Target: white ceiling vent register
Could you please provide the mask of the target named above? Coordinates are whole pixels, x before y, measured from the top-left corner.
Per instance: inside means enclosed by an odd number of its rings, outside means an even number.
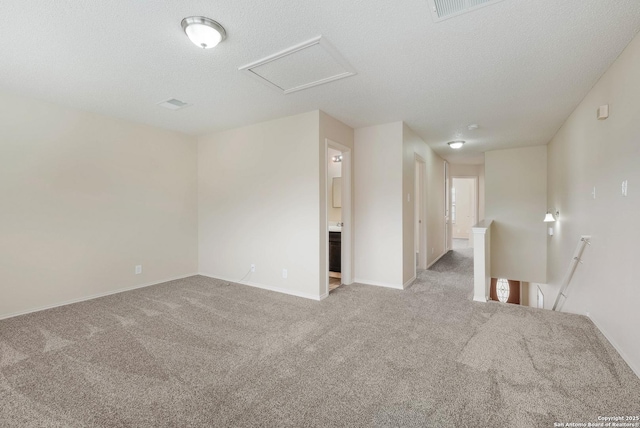
[[[166,100],[159,103],[156,105],[172,110],[178,110],[185,107],[189,106],[190,104],[181,101],[173,98]]]
[[[319,36],[310,40],[287,49],[250,64],[240,67],[239,69],[281,93],[287,94],[355,75],[356,72],[335,48],[323,37]]]
[[[434,21],[438,22],[461,14],[472,11],[485,6],[503,1],[504,0],[428,0]]]

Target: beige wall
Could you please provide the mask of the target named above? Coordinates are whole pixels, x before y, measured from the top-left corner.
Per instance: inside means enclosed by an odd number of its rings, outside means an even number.
[[[125,289],[197,273],[197,247],[196,140],[184,135],[88,113],[63,108],[19,97],[0,94],[0,197],[2,201],[0,212],[0,318]],[[143,274],[134,276],[134,265],[143,265]]]
[[[320,167],[318,146],[319,126],[319,111],[284,118],[218,133],[200,138],[198,146],[199,208],[199,265],[201,273],[218,278],[237,281],[243,278],[245,283],[310,298],[319,298],[320,272],[318,268],[320,257],[320,210],[319,188],[325,187],[326,175],[320,187]],[[288,279],[282,276],[282,269],[288,269]],[[256,272],[249,273],[251,264],[256,264]]]
[[[426,179],[424,200],[426,204],[427,265],[430,265],[445,253],[445,234],[444,211],[445,206],[444,195],[444,160],[434,153],[424,141],[406,124],[402,124],[403,162],[402,171],[403,177],[402,188],[403,236],[403,284],[409,281],[415,276],[415,208],[413,195],[415,191],[415,161],[417,155],[425,161],[426,167]]]
[[[554,225],[555,235],[549,238],[548,271],[550,284],[545,291],[545,306],[552,305],[580,235],[592,235],[592,245],[587,247],[583,256],[584,264],[579,265],[570,288],[563,310],[590,316],[636,372],[640,376],[640,345],[637,328],[640,324],[640,291],[637,266],[638,246],[640,239],[638,216],[640,209],[640,138],[639,126],[640,110],[640,37],[637,36],[588,94],[561,128],[549,145],[548,156],[549,168],[548,207],[560,211],[559,219]],[[596,120],[597,107],[610,104],[610,117],[603,121]],[[628,179],[628,197],[622,197],[621,182]],[[591,194],[596,186],[596,200]]]
[[[421,138],[402,122],[355,129],[355,145],[356,155],[355,170],[356,281],[402,289],[414,278],[416,265],[415,256],[415,163],[417,155],[425,161],[426,169],[424,200],[426,204],[427,263],[431,263],[445,253],[444,233],[444,160],[435,154]]]
[[[355,158],[354,162],[355,186],[355,278],[356,282],[402,288],[403,280],[403,162],[403,122],[394,123],[355,129]]]
[[[542,220],[546,211],[547,171],[547,146],[541,146],[485,152],[486,196],[486,218],[494,220],[491,239],[491,276],[530,282],[546,282],[547,243],[546,226]]]

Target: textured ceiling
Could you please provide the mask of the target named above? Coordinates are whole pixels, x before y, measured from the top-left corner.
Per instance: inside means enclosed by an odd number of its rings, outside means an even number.
[[[636,0],[539,0],[533,1],[507,0],[434,24],[426,0],[328,0],[308,2],[293,0],[162,0],[111,0],[102,2],[74,0],[1,0],[0,7],[0,90],[21,94],[77,108],[198,135],[320,108],[354,128],[403,120],[439,153],[452,162],[477,162],[480,152],[501,148],[546,144],[586,93],[640,29],[640,2]],[[239,67],[320,35],[324,35],[359,73],[355,76],[285,96],[238,71]],[[223,24],[229,37],[213,50],[199,50],[183,34],[180,24],[183,17],[202,14]],[[172,97],[193,105],[178,111],[164,110],[155,104]],[[445,144],[456,137],[468,140],[463,150],[454,153]],[[475,132],[465,129],[470,122],[481,125]]]

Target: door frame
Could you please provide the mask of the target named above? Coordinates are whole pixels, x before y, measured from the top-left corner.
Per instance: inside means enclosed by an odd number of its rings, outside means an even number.
[[[452,240],[451,235],[452,229],[450,223],[451,195],[451,187],[452,183],[449,170],[450,167],[448,162],[444,160],[444,207],[445,205],[444,214],[444,241],[445,254],[452,249]]]
[[[343,224],[341,234],[341,282],[346,285],[352,284],[354,280],[353,269],[353,247],[354,249],[353,231],[353,153],[351,148],[330,139],[326,138],[324,145],[324,169],[325,195],[323,203],[325,223],[322,227],[324,239],[325,255],[324,253],[325,267],[324,272],[321,276],[320,287],[320,296],[323,298],[329,295],[329,247],[328,243],[329,237],[328,221],[329,197],[328,162],[329,162],[328,149],[330,148],[338,150],[342,153],[342,160],[341,173],[342,181],[341,214]]]
[[[427,209],[426,178],[426,160],[414,152],[414,172],[418,171],[417,177],[414,177],[414,193],[413,197],[414,205],[414,216],[417,211],[419,219],[414,218],[414,224],[414,228],[418,227],[418,246],[415,241],[416,237],[415,229],[413,234],[414,246],[413,256],[414,278],[417,274],[417,269],[427,269],[428,263],[427,240],[428,242],[426,218]],[[418,253],[419,257],[416,261],[416,247],[418,247]]]

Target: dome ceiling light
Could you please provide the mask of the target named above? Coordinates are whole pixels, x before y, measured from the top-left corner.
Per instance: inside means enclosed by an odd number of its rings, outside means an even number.
[[[465,141],[459,140],[455,141],[453,141],[446,143],[453,149],[460,149],[465,143]]]
[[[214,47],[222,41],[226,39],[226,31],[220,24],[213,20],[202,16],[195,16],[184,18],[181,23],[184,32],[195,45],[203,49],[209,49]]]

